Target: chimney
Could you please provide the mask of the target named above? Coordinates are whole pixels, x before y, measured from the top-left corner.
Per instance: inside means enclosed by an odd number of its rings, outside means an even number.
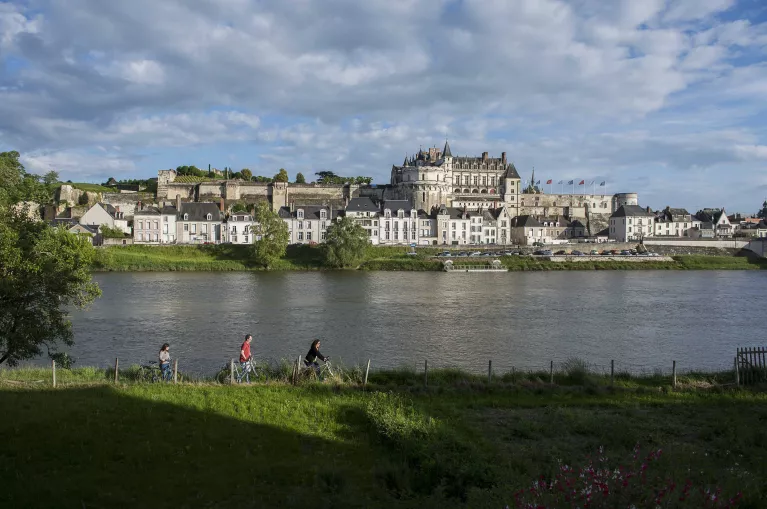
[[[117,206],[115,208],[116,213],[120,214],[119,213],[120,211],[120,207],[118,206]]]
[[[294,201],[291,201],[290,204],[290,211],[292,214],[295,210],[295,206]]]
[[[219,208],[221,213],[223,214],[225,210],[225,202],[224,198],[222,198],[220,199]]]
[[[488,152],[483,152],[482,154],[482,158],[483,162],[486,162],[488,158]]]
[[[175,202],[175,205],[177,212],[180,212],[181,199],[180,194],[177,194]]]
[[[503,166],[504,164],[505,166],[507,162],[506,153],[507,152],[502,152],[501,157]]]
[[[143,210],[143,205],[141,201],[138,201],[137,203],[137,207],[139,211]]]

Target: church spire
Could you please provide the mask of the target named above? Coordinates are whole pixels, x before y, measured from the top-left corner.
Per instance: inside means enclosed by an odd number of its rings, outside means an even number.
[[[408,158],[406,153],[404,160],[403,165],[404,166],[408,166]]]
[[[447,138],[445,144],[443,151],[443,157],[452,157],[452,155],[449,144]]]

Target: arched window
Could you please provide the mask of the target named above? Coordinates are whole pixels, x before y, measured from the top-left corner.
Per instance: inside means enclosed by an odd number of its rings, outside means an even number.
[[[188,214],[185,213],[183,217],[183,218],[185,221],[188,220]]]
[[[479,192],[479,190],[477,189],[473,189],[472,192],[472,194],[478,194]]]
[[[464,194],[468,194],[470,193],[469,189],[464,189],[463,192]]]
[[[212,214],[208,213],[210,214],[207,214],[206,219],[208,220],[212,220]]]
[[[461,193],[461,189],[454,189],[454,193],[459,194]]]
[[[479,192],[482,194],[487,194],[487,190],[485,189],[483,189]]]

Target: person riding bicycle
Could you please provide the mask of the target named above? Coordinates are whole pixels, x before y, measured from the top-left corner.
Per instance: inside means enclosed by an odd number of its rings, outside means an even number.
[[[249,334],[245,336],[245,339],[241,346],[241,350],[239,359],[241,370],[238,376],[237,381],[239,384],[242,380],[243,376],[248,384],[250,383],[249,375],[250,369],[250,365],[251,353],[250,344],[252,340],[252,336]]]
[[[324,362],[328,362],[330,359],[330,357],[326,357],[321,354],[319,350],[321,343],[319,339],[315,339],[311,344],[310,350],[309,350],[304,361],[306,367],[310,367],[314,369],[319,377],[320,371],[320,365],[316,361],[317,357]]]
[[[165,381],[170,381],[171,377],[171,371],[169,347],[169,343],[164,343],[161,348],[159,352],[159,363],[161,371],[162,379]]]

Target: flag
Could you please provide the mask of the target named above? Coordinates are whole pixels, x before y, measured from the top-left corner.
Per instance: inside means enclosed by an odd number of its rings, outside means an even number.
[[[538,180],[535,185],[540,185],[541,181],[539,180]]]
[[[550,179],[548,180],[547,180],[546,184],[552,184],[553,181]]]
[[[573,179],[572,181],[571,179],[568,183],[568,185],[573,185],[574,183]]]
[[[563,184],[563,180],[561,180],[557,183],[559,184]]]
[[[600,186],[605,186],[606,182],[604,181],[603,180],[600,184]]]
[[[581,180],[578,185],[584,185],[585,183],[585,181],[583,180]]]
[[[595,183],[595,181],[591,181],[589,185],[594,185]]]

